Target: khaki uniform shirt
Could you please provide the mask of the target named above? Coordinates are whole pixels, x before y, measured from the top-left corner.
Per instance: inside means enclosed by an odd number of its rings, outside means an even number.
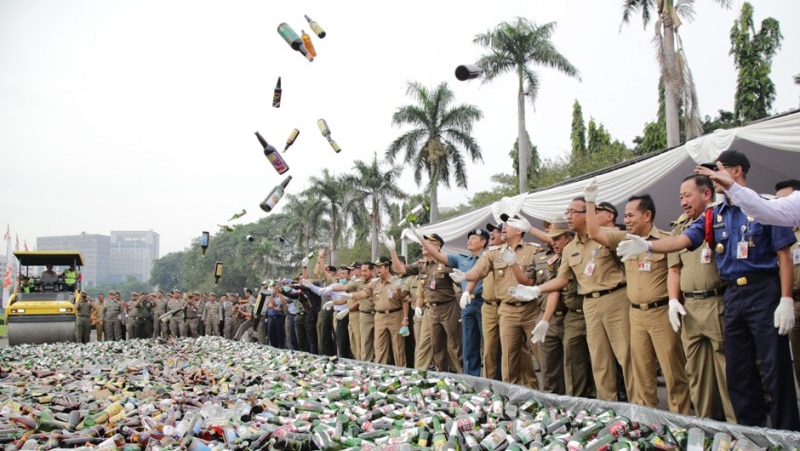
[[[493,302],[497,301],[497,296],[495,291],[494,276],[494,272],[489,272],[483,279],[483,294],[482,296],[485,301]],[[486,249],[489,251],[496,249],[502,248],[502,246],[491,246]]]
[[[561,260],[561,256],[549,249],[538,252],[534,257],[534,263],[536,271],[536,283],[540,284],[553,279],[556,277]],[[556,312],[564,313],[567,308],[565,301],[565,292],[570,294],[572,298],[576,298],[575,294],[576,290],[576,282],[570,281],[564,289],[562,289],[556,309]],[[547,295],[543,295],[541,300],[542,302],[542,311],[545,310]],[[581,306],[571,308],[574,310],[583,308],[581,300]]]
[[[623,266],[614,252],[593,240],[576,234],[575,238],[566,245],[562,253],[562,261],[557,276],[560,279],[575,280],[578,285],[578,294],[582,296],[597,292],[616,288],[625,283],[625,275]],[[615,230],[610,228],[604,228],[604,232]]]
[[[104,300],[104,320],[107,321],[115,320],[119,319],[122,309],[121,304],[119,300],[109,298]]]
[[[680,288],[682,292],[714,290],[725,286],[720,278],[716,260],[716,254],[705,241],[701,246],[693,251],[683,250],[668,255],[668,266],[673,267],[681,264]],[[672,236],[681,235],[694,221],[684,213],[676,222],[672,229]]]
[[[378,277],[374,279],[366,285],[363,291],[374,300],[376,311],[387,311],[396,309],[402,307],[402,299],[403,297],[402,290],[392,285],[391,279],[385,281]]]
[[[96,301],[92,304],[94,308],[91,315],[92,322],[93,326],[99,322],[102,323],[104,319],[104,303],[98,302],[100,301]]]
[[[424,284],[422,288],[426,302],[440,304],[456,300],[454,283],[450,278],[451,268],[439,262],[429,262],[425,263],[417,263],[406,265],[406,275],[410,276],[421,275],[421,282]],[[377,298],[376,301],[376,309],[377,307]]]
[[[85,317],[90,317],[93,309],[92,303],[90,300],[81,298],[78,302],[77,306],[77,310],[78,316]]]
[[[153,312],[155,316],[159,317],[164,314],[167,313],[167,301],[164,297],[160,298],[157,297],[155,300],[155,303]]]
[[[168,311],[174,311],[177,309],[181,309],[172,315],[175,317],[184,318],[184,313],[182,310],[185,306],[183,299],[177,299],[171,298],[168,302]]]
[[[647,303],[668,298],[667,285],[668,268],[666,255],[659,253],[648,253],[640,254],[624,263],[627,277],[627,294],[630,302],[636,304]],[[627,238],[627,232],[608,229],[604,231],[609,241],[610,248],[616,250],[618,244]],[[650,241],[671,236],[666,232],[662,231],[653,226],[646,239]]]
[[[211,319],[214,320],[218,320],[221,316],[221,306],[218,300],[214,299],[215,300],[207,300],[204,306],[203,317],[207,320]]]
[[[352,308],[355,304],[359,304],[359,310],[371,311],[374,310],[374,305],[371,298],[367,298],[357,301],[350,298],[347,302],[348,308]],[[361,291],[365,288],[366,282],[363,278],[356,278],[348,282],[345,286],[346,292],[351,293]]]
[[[495,248],[491,248],[483,253],[472,269],[478,272],[480,278],[485,278],[489,273],[493,274],[494,280],[494,294],[497,299],[506,302],[513,302],[516,300],[508,293],[509,288],[518,285],[517,281],[510,264],[502,260],[500,256],[504,246],[498,246]],[[533,255],[541,250],[541,247],[532,243],[519,242],[514,250],[516,255],[516,261],[525,273],[527,277],[533,279],[536,284],[536,276]],[[486,295],[486,285],[484,285],[484,300]]]

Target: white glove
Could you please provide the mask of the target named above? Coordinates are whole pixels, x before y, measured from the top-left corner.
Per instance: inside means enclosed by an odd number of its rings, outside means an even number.
[[[423,308],[421,307],[415,307],[415,316],[422,318],[423,316]]]
[[[549,328],[549,321],[544,320],[540,320],[535,327],[532,332],[532,343],[544,342],[545,338],[546,338],[546,334]]]
[[[450,273],[450,277],[453,282],[458,283],[464,281],[466,277],[464,272],[463,271],[456,269],[452,269],[454,270]]]
[[[328,301],[324,303],[322,307],[325,310],[330,310],[333,308],[334,302],[332,301]]]
[[[781,297],[779,305],[775,311],[774,316],[774,327],[779,329],[778,331],[780,335],[784,335],[788,334],[795,324],[795,316],[793,306],[793,299],[790,297]]]
[[[345,309],[340,311],[336,314],[336,318],[340,320],[344,319],[349,313],[349,309]]]
[[[423,234],[420,232],[419,227],[415,224],[411,224],[410,228],[413,234],[416,236],[421,244],[424,240]]]
[[[301,263],[301,267],[308,267],[309,261],[308,257],[306,257],[302,259]]]
[[[530,301],[537,298],[541,295],[541,289],[537,285],[532,286],[528,286],[519,284],[520,285],[509,287],[509,292],[516,300],[521,301]]]
[[[511,218],[505,223],[510,227],[517,229],[523,232],[528,232],[531,228],[529,221],[523,217],[519,218]]]
[[[500,256],[502,261],[510,265],[512,265],[517,262],[516,261],[516,255],[514,251],[510,248],[506,246],[501,252]]]
[[[332,288],[331,286],[327,286],[322,288],[319,290],[319,295],[321,296],[330,294],[332,292]]]
[[[673,329],[677,333],[681,326],[681,320],[679,315],[684,316],[687,314],[682,304],[676,299],[669,299],[669,309],[668,313],[669,321]]]
[[[396,244],[394,239],[388,235],[384,233],[381,237],[381,240],[386,248],[391,251],[395,250],[396,248]]]
[[[627,239],[619,243],[616,250],[617,255],[621,257],[622,261],[626,261],[631,259],[637,255],[648,252],[652,249],[652,244],[643,238],[639,236],[631,234],[627,234]]]
[[[584,190],[584,197],[587,203],[590,202],[596,202],[597,197],[598,189],[597,183],[595,178],[593,178],[588,185],[587,184]]]
[[[463,309],[467,307],[471,302],[472,301],[471,297],[471,293],[468,291],[464,291],[461,296],[460,301],[460,307]]]
[[[348,300],[353,298],[353,296],[351,293],[343,292],[339,292],[338,295],[340,299],[348,299]]]

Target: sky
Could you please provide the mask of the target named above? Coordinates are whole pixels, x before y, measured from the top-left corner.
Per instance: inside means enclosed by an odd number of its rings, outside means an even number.
[[[33,248],[37,236],[107,234],[112,230],[154,230],[160,234],[160,255],[183,250],[205,229],[213,233],[241,208],[249,213],[231,224],[254,222],[268,214],[257,206],[282,178],[267,161],[253,132],[258,131],[281,151],[292,128],[301,130],[296,142],[284,155],[293,179],[286,191],[299,194],[325,168],[337,175],[352,171],[354,160],[370,161],[375,152],[380,159],[391,142],[408,129],[391,125],[392,113],[413,101],[406,93],[406,82],[415,81],[431,88],[445,81],[454,92],[456,104],[476,104],[485,117],[474,125],[473,135],[482,149],[483,162],[468,163],[468,189],[440,189],[440,209],[465,203],[475,192],[492,190],[490,175],[513,172],[508,152],[517,138],[516,78],[508,74],[488,84],[455,80],[456,66],[475,62],[485,51],[471,42],[475,36],[522,15],[540,24],[557,22],[552,43],[581,73],[580,81],[548,68],[537,68],[541,84],[535,107],[527,103],[527,130],[544,159],[567,156],[573,101],[581,103],[586,123],[592,117],[603,124],[613,137],[630,144],[657,112],[658,67],[652,42],[653,24],[643,27],[640,15],[621,27],[621,0],[498,0],[490,3],[466,0],[384,2],[301,0],[286,2],[244,0],[233,2],[138,0],[0,0],[0,223]],[[727,11],[711,0],[696,1],[696,18],[679,29],[697,88],[701,115],[715,116],[720,109],[733,110],[736,77],[728,34],[743,2],[736,0]],[[800,88],[791,78],[800,71],[800,3],[795,0],[752,0],[757,24],[766,16],[779,19],[784,40],[771,68],[778,95],[772,109],[776,113],[799,108]],[[290,48],[277,33],[279,23],[312,33],[303,16],[307,14],[328,32],[323,40],[311,34],[318,56],[312,63]],[[335,154],[315,124],[324,117],[342,151]],[[407,168],[399,184],[409,195],[420,191]],[[280,75],[283,89],[281,108],[271,107],[274,84]]]

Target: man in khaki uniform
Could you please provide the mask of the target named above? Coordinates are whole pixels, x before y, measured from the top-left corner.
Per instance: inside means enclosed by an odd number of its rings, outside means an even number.
[[[375,308],[375,343],[374,343],[376,363],[389,364],[389,351],[391,346],[395,366],[406,367],[405,340],[400,334],[400,328],[408,326],[408,304],[403,301],[404,295],[400,279],[392,277],[389,268],[392,262],[388,257],[380,257],[374,264],[376,269],[377,277],[367,284],[363,290],[353,293],[342,293],[340,296],[357,300],[373,298]]]
[[[668,281],[670,322],[676,333],[680,329],[682,343],[686,359],[686,370],[689,381],[690,394],[697,416],[736,423],[735,414],[727,391],[726,366],[722,318],[724,314],[723,293],[725,289],[717,268],[715,255],[708,242],[693,251],[684,250],[668,255],[669,272]],[[708,209],[714,198],[714,189],[711,180],[705,176],[693,175],[684,179],[680,187],[680,203],[685,213],[676,222],[672,230],[672,235],[680,235]],[[679,304],[682,297],[685,305]],[[683,325],[680,318],[679,314],[683,315]]]
[[[183,334],[184,324],[184,311],[185,305],[182,294],[179,290],[175,289],[172,292],[172,297],[168,302],[168,312],[174,312],[170,318],[169,322],[170,332],[170,336],[177,338],[184,336]]]
[[[430,329],[434,363],[439,371],[461,373],[462,350],[461,343],[460,308],[456,299],[454,283],[450,276],[453,269],[428,257],[425,263],[405,264],[401,261],[396,252],[394,240],[384,234],[383,241],[385,246],[390,250],[394,269],[399,275],[409,275],[426,274],[423,290],[424,296],[428,303],[428,310],[425,315],[430,315]],[[444,245],[444,240],[437,234],[425,235],[424,238],[440,248]],[[457,362],[450,362],[448,355],[448,348],[452,349],[457,357]],[[427,256],[427,252],[423,246],[423,255]]]
[[[82,292],[77,300],[76,299],[75,305],[77,312],[75,337],[77,343],[89,343],[91,330],[91,318],[94,308],[92,302],[87,293]]]
[[[586,320],[587,338],[598,399],[617,401],[617,391],[615,359],[620,363],[623,371],[628,398],[633,400],[633,374],[630,356],[630,327],[629,314],[630,308],[625,289],[625,277],[622,263],[609,249],[588,236],[586,218],[586,202],[583,197],[577,197],[569,203],[566,216],[570,229],[576,232],[575,238],[566,245],[563,251],[564,256],[556,278],[539,286],[524,290],[517,289],[520,294],[533,299],[543,293],[563,290],[572,280],[578,283],[578,296],[584,297],[583,310]]]
[[[514,287],[518,284],[533,285],[536,281],[535,269],[533,265],[533,255],[541,249],[538,245],[522,242],[523,235],[531,226],[524,220],[527,226],[517,225],[516,227],[509,224],[510,219],[523,220],[518,214],[512,218],[502,213],[501,220],[505,223],[503,229],[506,245],[498,249],[487,250],[478,260],[474,267],[465,273],[454,270],[456,280],[466,280],[470,282],[476,282],[486,277],[491,271],[494,275],[495,296],[502,301],[499,310],[499,324],[502,353],[502,377],[504,382],[522,384],[535,389],[539,388],[538,379],[535,373],[524,373],[522,359],[527,357],[519,349],[528,346],[533,346],[528,336],[533,329],[540,312],[538,303],[518,300],[509,293],[509,288]]]
[[[684,357],[679,336],[671,327],[668,315],[668,303],[667,280],[668,269],[666,255],[646,253],[624,262],[627,281],[627,294],[630,301],[630,338],[634,385],[633,402],[650,407],[658,407],[657,383],[655,374],[657,362],[661,366],[667,387],[669,410],[674,413],[689,414],[691,409]],[[619,243],[627,238],[629,232],[652,241],[667,237],[668,233],[658,230],[653,224],[655,216],[655,204],[648,194],[632,196],[626,205],[624,221],[628,232],[608,228],[602,229],[597,224],[594,201],[598,186],[593,182],[586,188],[588,236],[615,252]]]
[[[92,320],[95,327],[97,341],[104,341],[104,296],[101,292],[94,303],[94,309],[92,313]]]
[[[344,285],[331,286],[331,291],[352,293],[362,291],[367,283],[372,279],[372,274],[375,264],[354,262],[351,266],[352,270],[349,281]],[[351,351],[354,359],[359,360],[364,360],[361,354],[362,342],[361,338],[360,313],[359,308],[361,307],[359,302],[351,298],[347,302],[349,313],[348,333]],[[375,310],[370,307],[370,299],[365,304],[369,308],[367,311]],[[374,355],[374,351],[369,352],[370,356]],[[372,346],[368,346],[371,351]]]
[[[166,339],[168,335],[168,326],[164,322],[160,320],[161,316],[167,313],[167,301],[164,297],[163,291],[160,288],[156,293],[154,309],[153,310],[153,332],[154,338],[162,338]]]
[[[222,315],[221,311],[222,311],[220,302],[217,299],[215,293],[212,292],[207,294],[207,299],[204,305],[204,309],[202,314],[205,324],[205,331],[208,336],[220,336],[220,328],[219,326]]]

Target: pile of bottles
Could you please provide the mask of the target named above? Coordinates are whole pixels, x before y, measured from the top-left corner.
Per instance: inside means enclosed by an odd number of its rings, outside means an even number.
[[[516,403],[488,388],[477,390],[458,377],[336,359],[212,337],[171,341],[153,340],[6,347],[0,351],[0,443],[8,449],[52,449],[67,448],[144,450],[179,449],[202,450],[300,449],[467,450],[686,450],[689,433],[685,429],[640,423],[610,410],[597,412],[573,411],[531,400]],[[758,449],[745,440],[731,442],[730,436],[700,434],[698,445],[707,450]]]

